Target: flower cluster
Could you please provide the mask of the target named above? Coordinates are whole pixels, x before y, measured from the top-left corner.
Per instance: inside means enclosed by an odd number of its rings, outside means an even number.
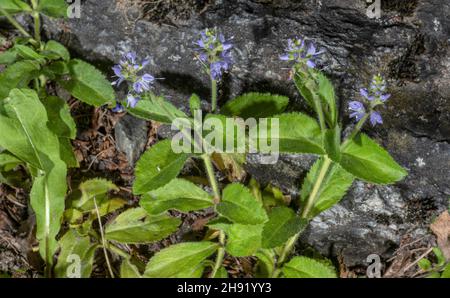
[[[300,64],[306,64],[310,68],[315,68],[316,66],[314,59],[318,56],[324,52],[324,50],[317,51],[317,49],[314,43],[310,42],[307,47],[305,40],[306,39],[296,38],[294,39],[289,39],[287,48],[285,49],[286,53],[280,56],[280,60],[285,61],[293,61]]]
[[[373,126],[384,123],[380,114],[380,113],[373,110],[376,106],[384,104],[391,96],[390,94],[386,93],[387,87],[385,81],[381,75],[375,75],[369,87],[360,89],[360,95],[367,101],[369,105],[370,121]],[[366,114],[366,107],[362,102],[358,101],[350,101],[349,104],[349,109],[351,112],[350,117],[355,119],[356,121],[360,121]]]
[[[137,61],[137,56],[135,52],[130,52],[124,54],[118,65],[116,65],[112,68],[115,74],[116,80],[111,84],[117,86],[118,86],[125,81],[132,85],[132,90],[130,90],[127,96],[127,106],[135,107],[137,103],[141,98],[141,94],[145,92],[150,90],[151,86],[155,79],[152,75],[146,73],[142,75],[139,74],[144,67],[149,63],[149,59],[145,59],[139,63]],[[117,104],[113,111],[121,111],[122,109],[120,104]]]
[[[218,34],[215,29],[205,29],[201,34],[200,39],[194,43],[197,46],[198,58],[205,67],[207,73],[211,75],[212,79],[217,81],[221,79],[223,72],[227,71],[231,68],[232,64],[231,50],[233,46],[230,42],[226,40],[223,34]]]

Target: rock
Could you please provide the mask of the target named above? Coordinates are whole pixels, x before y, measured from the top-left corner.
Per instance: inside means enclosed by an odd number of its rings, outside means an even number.
[[[129,115],[124,115],[117,123],[115,127],[115,135],[116,147],[121,151],[126,154],[128,162],[132,165],[136,162],[144,150],[147,143],[148,131],[148,127],[147,122],[133,117]]]
[[[327,50],[318,64],[334,83],[339,100],[343,128],[351,125],[346,108],[347,101],[358,97],[358,89],[368,84],[373,74],[382,73],[387,77],[393,95],[383,112],[384,124],[367,132],[385,145],[398,161],[410,171],[409,177],[394,186],[376,186],[357,182],[340,204],[324,213],[314,220],[302,240],[329,256],[343,255],[345,264],[349,266],[363,265],[366,256],[374,252],[386,257],[397,246],[402,235],[407,229],[415,229],[419,235],[429,222],[448,202],[450,179],[448,174],[450,147],[450,46],[450,3],[438,0],[394,1],[382,1],[381,19],[369,19],[366,14],[366,1],[322,0],[275,0],[271,1],[251,0],[218,0],[203,9],[183,10],[183,14],[164,13],[167,17],[142,17],[131,0],[99,0],[83,2],[81,18],[65,21],[45,20],[46,35],[64,42],[75,54],[92,62],[112,75],[110,67],[119,60],[120,52],[134,50],[142,57],[149,55],[152,59],[147,71],[162,79],[155,85],[155,92],[164,95],[184,112],[188,112],[188,97],[194,92],[207,100],[210,92],[208,80],[195,60],[193,44],[202,28],[215,26],[227,36],[234,36],[234,67],[221,83],[220,104],[236,95],[249,91],[271,92],[289,96],[291,100],[289,109],[302,110],[306,106],[288,78],[287,65],[279,61],[287,39],[296,35],[308,37]],[[249,156],[246,169],[262,183],[273,183],[287,192],[295,193],[314,157],[286,155],[281,157],[278,165],[266,166],[258,164],[258,156]],[[141,152],[134,142],[128,144],[129,130],[118,128],[122,146],[132,160]],[[168,3],[164,9],[171,9]]]

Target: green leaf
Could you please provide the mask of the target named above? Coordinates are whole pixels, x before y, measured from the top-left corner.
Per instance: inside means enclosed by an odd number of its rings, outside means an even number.
[[[155,190],[151,191],[145,195],[143,197],[140,201],[140,205],[150,214],[159,214],[168,210],[176,210],[184,212],[188,212],[207,208],[213,206],[212,197],[206,192],[194,184],[184,179],[174,179],[164,186]]]
[[[13,63],[17,60],[17,53],[15,49],[13,48],[10,49],[4,52],[0,53],[0,64],[9,65]]]
[[[226,246],[226,251],[233,256],[237,257],[241,257],[250,256],[254,255],[261,246],[262,233],[263,225],[252,225],[232,224],[227,230],[227,234],[228,238]]]
[[[68,62],[70,59],[70,54],[66,47],[60,43],[53,40],[49,40],[45,45],[44,49],[43,54],[52,60],[63,59],[63,60]]]
[[[282,271],[285,277],[290,278],[337,278],[336,272],[334,268],[328,264],[310,258],[299,256],[295,257],[282,268]]]
[[[336,126],[337,122],[338,115],[336,103],[335,94],[334,88],[330,80],[323,74],[319,71],[315,72],[318,85],[318,94],[321,99],[324,113],[326,120],[330,127]]]
[[[134,116],[145,120],[149,120],[156,121],[162,123],[171,124],[173,117],[186,118],[186,116],[183,112],[179,110],[169,102],[162,97],[153,96],[152,99],[146,99],[140,100],[134,108],[127,108],[127,110],[130,114]]]
[[[201,110],[201,101],[198,95],[194,94],[193,93],[189,100],[190,110],[192,116],[194,116],[194,112],[198,110]]]
[[[66,79],[65,77],[58,79],[58,83],[62,85],[62,87],[69,91],[74,97],[88,104],[98,107],[107,104],[113,103],[115,99],[115,93],[110,83],[101,72],[91,65],[81,60],[75,59],[68,63],[69,74],[70,78]]]
[[[228,185],[225,189],[224,188],[222,201],[217,206],[217,212],[226,218],[236,223],[242,224],[253,225],[262,224],[266,222],[268,218],[264,209],[263,208],[261,203],[256,200],[248,189],[242,185],[237,183]]]
[[[203,274],[205,268],[205,264],[203,263],[198,264],[198,265],[188,268],[185,270],[179,272],[173,276],[171,277],[174,278],[201,278]]]
[[[39,0],[39,4],[37,10],[42,13],[48,16],[58,18],[63,18],[67,17],[67,12],[68,6],[65,0]]]
[[[25,2],[20,0],[2,0],[0,3],[0,9],[6,10],[5,11],[9,14],[14,14],[24,12],[31,12],[32,8]],[[0,10],[0,15],[2,15],[2,13]]]
[[[444,266],[446,261],[446,259],[441,249],[437,247],[434,247],[433,249],[433,253],[435,254],[437,261],[437,266]]]
[[[346,193],[352,184],[354,179],[353,175],[344,170],[339,164],[332,162],[330,167],[322,182],[316,195],[314,204],[310,212],[310,219],[338,203]],[[312,191],[315,183],[318,178],[320,170],[324,161],[322,157],[321,159],[317,160],[304,180],[301,190],[300,199],[303,206],[304,206]]]
[[[12,89],[17,88],[21,88],[26,87],[32,79],[38,76],[40,68],[39,62],[28,60],[24,60],[15,63],[7,67],[0,75],[0,100],[1,100],[7,97]]]
[[[450,263],[448,264],[447,264],[445,268],[444,269],[444,270],[441,275],[441,278],[450,278]]]
[[[109,191],[117,191],[120,189],[114,184],[109,180],[98,178],[94,178],[96,179],[91,179],[84,182],[79,185],[79,188],[82,194],[80,199],[72,201],[72,206],[79,208],[82,210],[86,211],[94,209],[94,204],[92,199],[96,197],[98,205],[99,203]]]
[[[352,140],[350,140],[342,150],[342,154],[340,163],[343,168],[357,177],[368,182],[380,184],[390,184],[402,180],[407,174],[406,170],[396,163],[392,157],[380,146],[374,141],[364,134],[360,134]]]
[[[13,155],[7,152],[1,152],[0,155],[0,170],[5,171],[9,171],[13,169],[22,163],[24,163],[22,161]]]
[[[75,139],[77,130],[75,122],[71,115],[70,109],[67,103],[62,99],[58,97],[53,96],[49,96],[42,100],[43,103],[46,108],[49,120],[48,126],[50,130],[60,137],[65,137],[71,139]]]
[[[79,166],[78,160],[76,158],[75,153],[73,150],[72,144],[69,138],[63,137],[59,137],[61,159],[66,163],[67,167],[72,168],[78,168]]]
[[[228,278],[228,273],[225,267],[224,268],[223,266],[218,269],[220,270],[217,270],[216,275],[212,278]]]
[[[176,244],[164,249],[157,253],[150,260],[146,267],[145,274],[146,277],[153,277],[162,278],[175,277],[179,272],[183,272],[197,266],[214,253],[219,248],[218,244],[211,242],[203,241],[201,242],[191,242]]]
[[[261,249],[254,255],[257,257],[258,261],[256,267],[255,277],[258,278],[266,278],[271,277],[273,276],[273,272],[276,267],[275,261],[276,257],[275,253],[273,249]]]
[[[165,214],[155,215],[157,216],[150,216],[143,208],[133,208],[135,209],[130,209],[122,213],[111,222],[106,225],[105,230],[105,237],[109,240],[114,240],[123,243],[131,244],[148,243],[160,240],[165,238],[177,230],[178,226],[182,223],[180,219],[171,217]]]
[[[91,275],[94,259],[94,254],[97,246],[90,242],[89,236],[80,236],[77,231],[73,229],[69,229],[64,236],[60,239],[58,243],[61,249],[59,254],[57,263],[54,270],[56,278],[71,278],[75,277],[80,278],[89,278]]]
[[[290,113],[272,117],[279,120],[279,133],[277,137],[271,126],[267,135],[269,139],[258,137],[259,142],[262,143],[269,144],[268,140],[272,139],[272,143],[276,139],[278,139],[279,145],[279,151],[283,153],[307,153],[324,154],[322,135],[317,121],[310,117],[301,113]]]
[[[423,258],[424,259],[420,259],[418,263],[417,263],[420,268],[425,271],[431,270],[432,266],[431,262],[427,259]]]
[[[48,118],[45,108],[40,101],[35,91],[27,89],[13,89],[5,103],[0,109],[0,131],[6,132],[0,135],[0,146],[6,149],[17,157],[31,165],[32,172],[36,174],[30,196],[31,205],[36,214],[37,228],[36,236],[39,241],[41,255],[49,267],[52,263],[52,258],[56,250],[56,242],[55,238],[60,228],[60,223],[64,210],[64,203],[67,186],[66,181],[67,166],[60,158],[59,142],[57,136],[50,131],[47,127]]]
[[[286,108],[289,102],[289,98],[284,96],[277,95],[273,95],[269,93],[247,93],[237,97],[227,102],[221,109],[221,113],[228,116],[237,116],[246,119],[251,117],[256,118],[265,118],[274,115],[282,113]]]
[[[335,127],[331,129],[327,129],[325,133],[325,137],[324,141],[325,149],[328,155],[333,161],[338,162],[340,161],[341,155],[340,149],[341,143],[341,130],[338,124]]]
[[[278,247],[282,245],[292,237],[301,232],[307,225],[307,221],[302,219],[296,215],[294,211],[287,207],[275,207],[269,215],[269,221],[265,225],[262,234],[262,246],[265,248],[273,248]]]
[[[123,278],[142,278],[142,277],[137,267],[133,264],[128,259],[124,259],[122,262],[120,269],[120,277]]]
[[[45,61],[44,56],[41,55],[35,51],[35,50],[28,46],[17,44],[14,47],[18,55],[24,59],[27,59],[36,61],[40,63],[41,64],[45,63]]]
[[[135,170],[136,179],[133,186],[133,191],[135,195],[144,194],[152,190],[154,190],[166,184],[178,176],[189,156],[188,154],[177,154],[172,151],[170,140],[164,140],[157,143],[143,154],[137,164]]]

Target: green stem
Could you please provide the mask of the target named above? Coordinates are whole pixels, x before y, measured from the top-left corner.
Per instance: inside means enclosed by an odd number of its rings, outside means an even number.
[[[218,250],[214,266],[212,272],[210,276],[213,278],[215,277],[218,271],[221,267],[224,259],[225,253],[225,247],[224,249],[225,243],[225,233],[222,231],[220,231],[219,238],[219,242],[221,246]]]
[[[5,16],[7,19],[19,32],[26,37],[31,38],[31,35],[15,20],[5,9],[1,8],[0,9],[1,14]]]
[[[367,121],[371,113],[371,110],[370,112],[365,114],[361,120],[357,123],[354,129],[348,138],[342,143],[341,148],[344,148],[348,143],[350,141],[359,133],[364,125]]]
[[[212,112],[214,112],[216,111],[217,103],[217,95],[218,97],[217,90],[217,81],[211,77],[211,94],[212,108]]]
[[[319,191],[325,177],[331,164],[331,159],[329,159],[325,154],[323,163],[320,170],[319,175],[314,185],[310,195],[307,200],[306,204],[302,212],[301,217],[304,219],[308,219],[309,215],[309,213],[314,204]]]
[[[202,157],[203,158],[208,177],[211,186],[213,191],[214,197],[214,204],[216,204],[217,205],[220,201],[220,194],[217,182],[214,174],[214,170],[210,156],[207,154],[203,154]]]
[[[107,244],[106,240],[104,236],[102,223],[101,221],[101,217],[98,208],[95,196],[94,198],[94,204],[97,216],[100,232],[103,250],[105,258],[107,265],[111,278],[114,278],[114,274],[111,266],[106,248],[107,248]]]
[[[34,26],[34,39],[39,43],[41,42],[40,25],[40,17],[39,13],[35,12],[34,14],[33,12]]]

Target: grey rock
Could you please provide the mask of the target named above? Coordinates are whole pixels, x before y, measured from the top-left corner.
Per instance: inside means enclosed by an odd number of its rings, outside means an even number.
[[[303,239],[326,255],[343,254],[347,266],[362,265],[366,256],[372,252],[386,256],[395,248],[404,232],[414,228],[420,234],[433,216],[445,207],[449,195],[450,83],[450,2],[439,0],[383,1],[382,19],[369,19],[366,14],[367,1],[327,0],[272,0],[218,0],[201,14],[192,13],[189,18],[178,18],[172,14],[170,24],[136,18],[139,13],[132,1],[88,0],[82,3],[82,18],[65,21],[45,20],[47,37],[59,39],[75,53],[111,73],[110,68],[119,59],[121,51],[136,50],[141,57],[149,55],[152,60],[147,70],[156,76],[166,78],[157,82],[156,92],[164,95],[184,112],[188,112],[188,98],[194,91],[204,99],[208,98],[210,91],[207,77],[201,74],[200,67],[194,59],[193,44],[200,30],[206,27],[216,26],[227,36],[234,36],[234,69],[223,79],[219,101],[220,105],[237,94],[249,91],[273,92],[289,96],[291,100],[290,110],[304,109],[305,105],[288,78],[287,65],[279,61],[286,39],[295,35],[306,36],[327,50],[318,64],[333,81],[339,99],[341,114],[346,115],[347,100],[358,98],[358,89],[368,84],[373,74],[382,73],[386,75],[393,95],[383,113],[384,125],[370,130],[370,135],[386,146],[398,161],[410,171],[409,178],[393,186],[375,186],[357,182],[340,204],[324,213],[314,220]],[[306,156],[281,156],[279,164],[272,166],[259,165],[258,156],[249,156],[246,169],[262,183],[271,183],[294,195],[314,157]],[[352,124],[348,116],[341,116],[344,128]],[[132,145],[124,145],[128,150],[137,149],[133,140]],[[130,139],[128,133],[121,133],[125,143]],[[128,156],[133,159],[139,154],[137,150]]]
[[[147,122],[133,117],[129,115],[124,115],[117,123],[115,127],[115,133],[116,147],[126,155],[128,161],[132,166],[136,162],[144,150],[147,143],[148,131],[148,126]]]

